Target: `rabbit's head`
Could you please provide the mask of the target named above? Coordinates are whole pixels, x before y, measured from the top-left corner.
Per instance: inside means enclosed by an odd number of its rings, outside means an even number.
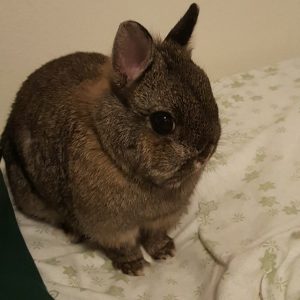
[[[192,4],[188,10],[163,41],[154,41],[146,29],[136,22],[128,21],[121,24],[115,38],[112,55],[112,93],[103,100],[95,116],[96,125],[103,148],[109,155],[117,166],[129,176],[163,187],[172,188],[178,187],[193,174],[199,174],[206,162],[215,150],[220,136],[220,126],[217,106],[211,88],[209,80],[205,72],[192,61],[191,54],[188,44],[197,20],[199,10],[196,4]]]

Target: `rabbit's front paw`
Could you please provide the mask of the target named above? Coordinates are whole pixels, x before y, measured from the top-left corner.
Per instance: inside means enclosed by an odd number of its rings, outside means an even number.
[[[143,271],[144,267],[144,266],[148,265],[148,261],[147,263],[143,258],[139,258],[139,259],[132,261],[113,261],[113,266],[117,269],[119,269],[124,273],[129,275],[138,276],[144,275]]]
[[[128,244],[115,248],[102,248],[106,254],[112,261],[113,267],[120,270],[125,274],[137,276],[143,275],[143,269],[148,263],[144,259],[139,244],[129,246]]]
[[[152,233],[147,233],[143,238],[142,243],[145,249],[151,257],[157,260],[160,260],[165,259],[169,257],[173,257],[175,254],[175,246],[172,238],[170,238],[167,234],[158,232],[150,232]]]
[[[151,255],[154,259],[161,260],[167,259],[169,257],[173,257],[175,254],[175,246],[173,240],[167,236],[165,237],[168,238],[168,239],[165,245],[155,251]]]

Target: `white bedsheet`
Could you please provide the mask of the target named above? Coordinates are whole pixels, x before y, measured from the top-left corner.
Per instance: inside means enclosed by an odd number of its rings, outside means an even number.
[[[89,250],[83,245],[73,245],[61,231],[50,226],[33,221],[16,212],[17,218],[26,242],[50,293],[56,299],[83,299],[174,300],[209,299],[232,300],[280,299],[293,300],[300,300],[300,77],[300,58],[283,62],[277,65],[229,77],[213,84],[213,88],[220,110],[223,133],[219,148],[198,185],[192,198],[189,213],[184,217],[176,230],[171,234],[175,239],[177,253],[174,258],[161,262],[155,262],[147,269],[144,277],[129,277],[113,269],[110,262],[98,251]]]

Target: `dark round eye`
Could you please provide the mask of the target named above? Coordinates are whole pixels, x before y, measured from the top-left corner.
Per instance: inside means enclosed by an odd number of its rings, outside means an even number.
[[[175,123],[173,118],[171,114],[167,112],[162,111],[158,111],[153,113],[150,115],[150,122],[153,130],[159,134],[161,135],[165,135],[169,134],[173,131],[175,127]]]

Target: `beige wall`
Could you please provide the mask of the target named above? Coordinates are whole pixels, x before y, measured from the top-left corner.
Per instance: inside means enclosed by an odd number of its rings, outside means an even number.
[[[49,59],[77,50],[88,51],[97,51],[109,54],[116,29],[120,22],[127,19],[133,19],[139,21],[151,31],[164,36],[186,10],[191,1],[181,0],[165,1],[159,0],[143,1],[133,0],[129,1],[113,0],[0,0],[0,131],[3,128],[11,102],[21,83],[29,73]],[[213,80],[230,74],[300,55],[300,0],[203,0],[198,2],[201,10],[197,29],[194,35],[194,59],[199,61]]]

